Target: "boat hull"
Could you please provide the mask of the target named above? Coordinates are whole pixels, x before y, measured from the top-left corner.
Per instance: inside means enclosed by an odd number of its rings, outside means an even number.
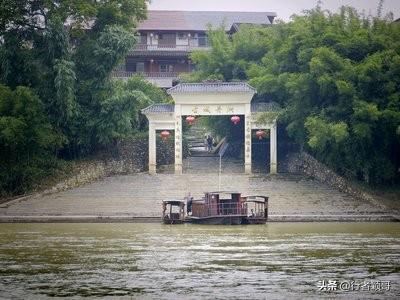
[[[190,217],[188,218],[188,222],[196,224],[200,224],[221,225],[238,225],[243,224],[244,217],[242,216],[213,216],[211,217],[198,218],[196,217]]]
[[[176,219],[171,220],[169,219],[163,219],[163,223],[169,225],[183,224],[185,222],[184,220]]]
[[[245,224],[250,224],[248,225],[257,224],[266,224],[267,220],[267,218],[259,217],[257,218],[250,217],[246,218],[244,225]]]

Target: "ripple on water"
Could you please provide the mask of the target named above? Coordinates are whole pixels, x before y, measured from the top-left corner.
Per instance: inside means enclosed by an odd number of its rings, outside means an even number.
[[[221,298],[263,298],[267,295],[273,297],[321,297],[326,295],[317,293],[317,282],[322,279],[353,280],[391,280],[394,288],[385,294],[359,293],[347,293],[342,296],[361,298],[394,297],[399,291],[400,273],[400,228],[398,224],[367,223],[293,224],[272,223],[264,226],[197,226],[193,225],[167,226],[156,224],[6,224],[0,230],[0,296],[7,298],[21,298],[33,294],[41,297],[108,296],[146,296],[150,298]]]

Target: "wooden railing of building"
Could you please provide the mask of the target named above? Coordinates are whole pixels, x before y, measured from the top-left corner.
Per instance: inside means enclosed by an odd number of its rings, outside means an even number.
[[[128,71],[116,70],[112,72],[112,76],[114,77],[121,78],[126,78],[131,77],[136,75],[140,75],[147,78],[179,78],[180,73],[174,72],[136,72]]]

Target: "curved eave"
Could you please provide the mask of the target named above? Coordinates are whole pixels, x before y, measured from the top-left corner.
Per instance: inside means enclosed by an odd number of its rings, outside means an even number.
[[[235,83],[227,82],[222,82],[220,83],[181,83],[167,90],[167,94],[180,94],[191,93],[189,94],[198,93],[250,93],[254,94],[257,93],[257,90],[246,82]]]

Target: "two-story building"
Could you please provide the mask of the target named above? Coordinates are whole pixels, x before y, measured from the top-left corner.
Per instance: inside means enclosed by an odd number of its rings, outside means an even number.
[[[172,87],[174,81],[178,80],[181,73],[193,72],[194,67],[189,58],[191,51],[196,50],[209,50],[209,45],[206,33],[210,25],[214,28],[223,25],[227,33],[233,33],[237,31],[241,24],[270,25],[273,23],[276,13],[270,12],[248,12],[204,11],[157,11],[148,11],[148,18],[139,24],[138,29],[138,43],[125,59],[125,63],[114,72],[114,76],[120,78],[127,78],[136,74],[140,73],[150,81],[160,87],[167,88]]]

